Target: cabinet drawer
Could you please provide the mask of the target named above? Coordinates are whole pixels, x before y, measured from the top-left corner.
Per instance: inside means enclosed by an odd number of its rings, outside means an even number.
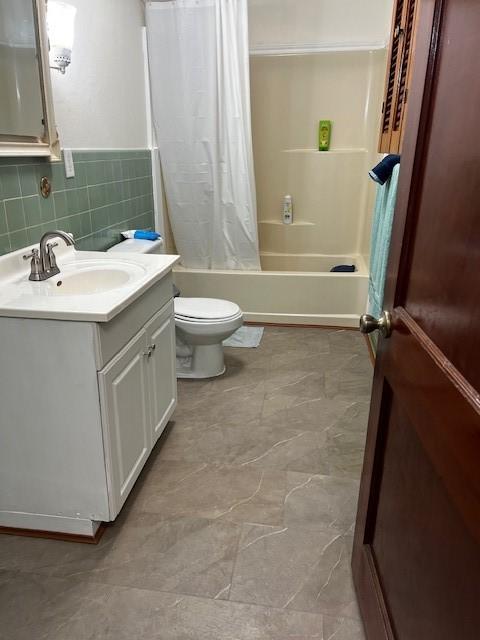
[[[171,300],[173,295],[172,291],[173,283],[172,274],[170,273],[160,281],[147,290],[143,295],[108,323],[96,323],[96,360],[97,370],[101,370],[110,359],[124,347],[165,304]]]

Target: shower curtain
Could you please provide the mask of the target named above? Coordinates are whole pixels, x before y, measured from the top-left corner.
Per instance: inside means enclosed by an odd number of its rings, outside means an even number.
[[[259,259],[250,109],[248,43],[247,0],[173,0],[147,3],[146,12],[148,52],[151,83],[153,119],[159,151],[171,226],[177,248],[185,267],[207,269],[260,269]]]

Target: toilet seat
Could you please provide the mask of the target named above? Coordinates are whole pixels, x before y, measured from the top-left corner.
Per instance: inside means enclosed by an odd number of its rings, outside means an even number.
[[[175,317],[186,322],[199,323],[226,322],[237,318],[243,314],[238,305],[232,302],[220,299],[204,298],[185,298],[179,297],[174,299]]]
[[[238,313],[234,315],[227,318],[207,319],[193,318],[175,314],[175,319],[183,323],[189,324],[202,325],[219,325],[226,324],[239,319],[243,318],[243,314],[240,310]]]

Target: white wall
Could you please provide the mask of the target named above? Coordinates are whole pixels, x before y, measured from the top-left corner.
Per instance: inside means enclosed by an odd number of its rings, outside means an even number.
[[[138,0],[67,0],[77,8],[75,31],[75,40],[71,64],[64,75],[55,70],[51,72],[53,85],[55,112],[62,148],[147,148],[144,62],[141,30],[144,24],[143,4]]]
[[[344,43],[387,42],[390,26],[393,0],[248,0],[249,14],[250,43],[252,47],[264,44],[295,44]]]

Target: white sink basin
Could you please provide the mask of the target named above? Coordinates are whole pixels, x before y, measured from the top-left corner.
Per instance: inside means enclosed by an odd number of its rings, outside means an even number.
[[[63,265],[59,274],[42,282],[33,282],[24,277],[18,284],[24,290],[36,296],[85,296],[105,293],[129,285],[147,273],[143,266],[131,262],[115,261],[109,261],[106,265],[104,261],[86,260],[79,263]]]
[[[121,286],[127,283],[130,278],[129,274],[125,271],[118,269],[101,269],[68,274],[58,277],[55,282],[51,283],[50,287],[52,295],[85,295],[101,293]]]
[[[180,257],[169,255],[129,254],[77,251],[61,242],[55,250],[60,273],[44,281],[39,282],[29,281],[30,261],[22,259],[24,254],[29,254],[35,245],[0,257],[0,316],[107,322],[150,287],[168,274]]]

